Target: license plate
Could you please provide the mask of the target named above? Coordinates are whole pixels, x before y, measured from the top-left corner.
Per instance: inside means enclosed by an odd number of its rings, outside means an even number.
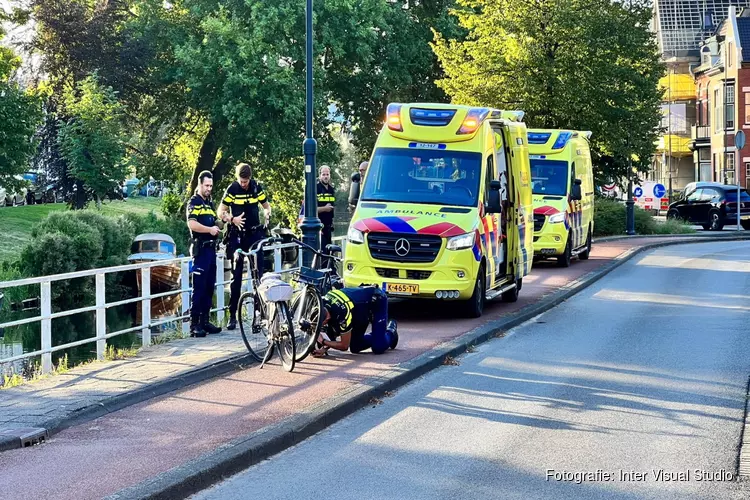
[[[419,285],[412,284],[385,283],[385,289],[387,293],[400,294],[410,295],[419,293]]]

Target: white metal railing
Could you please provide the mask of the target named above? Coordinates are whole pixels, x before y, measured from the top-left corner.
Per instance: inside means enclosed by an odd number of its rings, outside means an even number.
[[[86,344],[96,342],[97,360],[103,360],[106,352],[106,340],[121,335],[141,331],[142,346],[150,346],[153,327],[182,320],[182,329],[185,334],[189,331],[188,322],[191,294],[190,256],[173,259],[126,265],[10,281],[0,282],[0,290],[33,285],[40,285],[40,315],[0,324],[0,330],[33,323],[41,322],[41,349],[35,351],[0,359],[0,365],[34,357],[41,356],[41,369],[44,374],[52,371],[52,353]],[[95,305],[52,313],[52,286],[55,282],[95,276]],[[96,312],[96,336],[52,347],[52,320],[87,312]],[[106,275],[128,271],[140,272],[141,282],[141,293],[139,297],[106,303]],[[106,311],[111,308],[141,302],[141,325],[108,333],[106,322]],[[180,289],[158,294],[151,294],[151,269],[167,265],[180,265]],[[210,312],[217,312],[217,321],[223,325],[225,306],[225,287],[233,281],[224,279],[225,252],[217,251],[216,306]],[[181,294],[181,314],[153,321],[151,317],[151,300]],[[265,250],[274,252],[274,272],[287,273],[298,269],[302,261],[302,249],[298,252],[297,267],[283,269],[282,250],[289,248],[300,248],[294,242],[267,246]],[[345,244],[345,237],[336,237],[336,241]],[[249,278],[243,277],[250,289],[252,282]]]

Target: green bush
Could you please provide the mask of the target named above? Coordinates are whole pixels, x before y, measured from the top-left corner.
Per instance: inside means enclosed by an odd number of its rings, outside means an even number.
[[[25,276],[44,276],[126,264],[131,242],[134,236],[131,226],[120,218],[112,218],[93,211],[67,211],[52,213],[32,229],[32,239],[22,250],[18,265]],[[58,309],[68,309],[93,303],[95,290],[93,277],[55,282],[51,289],[54,307]],[[106,275],[107,300],[120,300],[124,294],[122,273]]]
[[[161,211],[164,216],[168,218],[172,217],[176,218],[181,215],[181,209],[183,200],[179,194],[169,191],[162,197],[161,206]]]
[[[626,207],[624,203],[609,199],[595,198],[594,237],[617,235],[624,235],[626,231]],[[635,223],[635,232],[640,235],[663,234],[685,234],[694,232],[690,225],[677,221],[668,221],[664,223],[657,222],[650,213],[638,207],[634,207]]]

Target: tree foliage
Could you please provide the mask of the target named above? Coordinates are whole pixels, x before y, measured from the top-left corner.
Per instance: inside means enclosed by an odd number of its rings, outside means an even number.
[[[98,203],[126,177],[127,170],[125,145],[126,141],[122,113],[122,107],[111,88],[100,86],[94,75],[84,79],[76,86],[67,88],[64,95],[65,112],[69,118],[59,131],[59,142],[71,176],[81,181],[84,188],[92,193]]]
[[[13,80],[13,76],[20,66],[21,60],[12,50],[0,44],[0,186],[13,190],[21,187],[22,182],[15,178],[28,169],[28,165],[36,147],[34,137],[36,130],[42,119],[41,99],[36,92],[24,90]],[[0,42],[5,34],[0,29]]]
[[[592,147],[597,163],[597,177],[619,179],[627,175],[629,158],[635,159],[633,166],[643,171],[648,170],[658,131],[661,94],[657,84],[664,71],[659,59],[655,38],[648,28],[652,13],[649,2],[638,0],[626,4],[610,0],[458,0],[461,8],[454,11],[460,23],[469,33],[465,40],[450,40],[437,32],[435,37],[434,50],[445,69],[446,77],[437,82],[456,102],[526,111],[526,122],[533,127],[566,128],[592,131]]]

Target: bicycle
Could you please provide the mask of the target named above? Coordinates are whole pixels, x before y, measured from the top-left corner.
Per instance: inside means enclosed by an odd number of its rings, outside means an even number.
[[[260,368],[272,357],[276,348],[283,367],[290,372],[294,370],[296,354],[295,334],[289,302],[293,294],[293,288],[288,284],[283,282],[278,274],[270,273],[259,278],[258,253],[262,262],[264,247],[283,242],[276,234],[253,244],[248,252],[237,250],[240,254],[249,257],[252,290],[244,292],[240,297],[238,307],[240,331],[243,341],[252,357],[261,363]]]
[[[317,338],[322,327],[323,317],[322,297],[334,288],[343,288],[343,281],[336,271],[335,264],[340,263],[342,259],[333,253],[341,253],[341,247],[334,245],[327,245],[326,249],[328,253],[321,252],[308,245],[296,238],[292,238],[292,242],[311,251],[314,255],[312,267],[300,267],[299,271],[293,273],[293,280],[301,284],[303,288],[292,298],[291,307],[295,329],[296,361],[301,362],[314,350]],[[322,267],[324,263],[327,267]]]

